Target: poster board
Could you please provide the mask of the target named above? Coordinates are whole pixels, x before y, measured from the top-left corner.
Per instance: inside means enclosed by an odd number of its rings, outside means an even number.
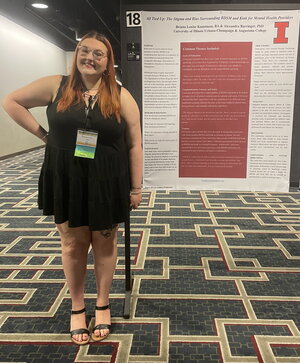
[[[288,191],[297,59],[299,24],[299,10],[281,10],[277,11],[259,11],[155,12],[141,11],[142,30],[143,96],[144,187],[166,189],[210,189]]]

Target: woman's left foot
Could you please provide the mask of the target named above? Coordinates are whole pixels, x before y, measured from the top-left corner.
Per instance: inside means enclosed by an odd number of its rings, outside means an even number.
[[[110,306],[111,305],[107,305],[105,306],[97,306],[95,307],[95,326],[93,329],[92,335],[92,339],[95,341],[100,341],[106,338],[107,338],[110,333],[111,327]],[[97,322],[102,322],[98,324],[96,324],[96,323]]]

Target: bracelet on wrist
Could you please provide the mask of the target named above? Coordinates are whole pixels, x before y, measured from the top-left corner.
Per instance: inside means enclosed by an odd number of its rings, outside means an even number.
[[[48,133],[45,133],[43,137],[40,139],[43,140],[48,136]]]
[[[133,195],[139,195],[143,193],[141,192],[136,192],[130,191],[130,196]]]

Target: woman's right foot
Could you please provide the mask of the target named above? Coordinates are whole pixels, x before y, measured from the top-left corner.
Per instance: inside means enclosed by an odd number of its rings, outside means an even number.
[[[83,309],[74,311],[74,310],[71,311],[70,332],[72,341],[76,344],[81,345],[87,344],[88,343],[90,338],[88,329],[87,328],[86,321],[85,308]]]

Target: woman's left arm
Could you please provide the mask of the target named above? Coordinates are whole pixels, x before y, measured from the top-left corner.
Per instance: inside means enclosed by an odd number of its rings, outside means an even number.
[[[141,138],[140,115],[139,109],[137,103],[129,92],[129,91],[122,87],[121,90],[121,115],[125,120],[127,124],[127,139],[129,150],[129,161],[131,182],[130,203],[132,208],[137,208],[141,202],[142,196],[142,168],[143,161],[142,142]]]

